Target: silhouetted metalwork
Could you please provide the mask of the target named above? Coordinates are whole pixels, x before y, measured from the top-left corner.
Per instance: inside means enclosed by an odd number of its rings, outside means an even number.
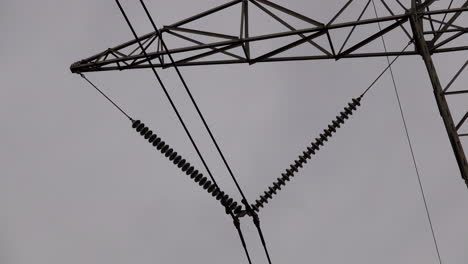
[[[231,214],[249,262],[251,261],[240,226],[239,217],[250,216],[256,227],[269,262],[272,263],[260,225],[259,211],[307,162],[359,106],[364,95],[400,56],[420,55],[424,61],[434,92],[436,101],[462,176],[468,187],[468,164],[460,138],[468,135],[460,131],[468,119],[468,111],[458,122],[454,122],[446,97],[468,93],[468,90],[448,91],[468,65],[468,60],[443,89],[432,59],[433,54],[468,50],[468,45],[455,41],[468,32],[468,28],[454,24],[463,13],[468,11],[468,0],[459,7],[452,9],[452,1],[447,9],[437,10],[430,9],[435,0],[411,0],[411,7],[407,7],[398,0],[394,0],[399,8],[397,12],[384,0],[380,1],[387,12],[387,16],[368,19],[362,19],[372,2],[376,16],[377,12],[373,0],[367,0],[356,21],[336,22],[355,1],[348,0],[328,22],[321,22],[268,0],[234,0],[170,25],[158,29],[146,6],[142,0],[140,2],[153,27],[154,31],[144,35],[138,36],[120,3],[115,0],[133,34],[134,39],[72,64],[70,68],[72,72],[79,73],[130,120],[134,129],[175,165],[222,204],[227,214]],[[230,64],[291,61],[379,57],[395,56],[385,69],[360,97],[354,99],[320,135],[260,197],[254,204],[250,204],[244,194],[178,68],[184,66]],[[140,121],[135,121],[81,73],[89,72],[150,68],[156,77],[210,177],[211,181],[197,170]],[[171,68],[175,69],[225,165],[242,197],[242,203],[245,208],[219,188],[174,103],[155,68]],[[234,35],[191,28],[188,24],[235,6],[240,7],[240,27],[238,35]],[[256,8],[288,29],[271,34],[251,35],[251,8]],[[408,40],[408,44],[402,51],[388,51],[385,46],[385,52],[374,50],[368,44],[393,32],[401,32]],[[253,45],[294,36],[299,39],[274,49],[254,54]],[[350,44],[351,36],[356,36],[355,29],[364,25],[377,25],[379,30],[361,35],[359,41]],[[185,42],[185,46],[169,49],[166,45],[162,35],[171,36]],[[284,56],[287,51],[305,52],[297,48],[303,45],[312,45],[313,52],[292,56]],[[284,17],[293,18],[307,24],[302,29],[292,26]],[[345,29],[349,30],[343,41],[338,42],[339,31]],[[193,36],[212,38],[214,41],[202,41]],[[230,59],[219,59],[219,55],[226,55]],[[425,23],[429,26],[431,30],[424,30]],[[444,17],[440,20],[433,18],[440,15]],[[241,49],[240,55],[234,52]],[[380,27],[385,21],[386,27]],[[177,54],[177,61],[172,57]]]
[[[360,106],[362,97],[358,97],[353,99],[336,118],[336,120],[333,120],[331,125],[329,125],[319,137],[315,139],[315,142],[312,142],[310,147],[305,150],[293,164],[291,164],[289,169],[286,169],[286,172],[281,174],[282,177],[278,178],[264,193],[264,195],[260,195],[260,199],[255,201],[256,203],[251,205],[254,210],[258,212],[266,203],[276,195],[277,191],[281,190],[281,186],[285,186],[288,181],[290,181],[294,174],[298,172],[316,152],[319,151],[321,146],[324,146],[324,142],[327,142],[341,125],[343,125],[348,118],[356,111],[358,106]]]
[[[147,59],[153,73],[164,92],[171,105],[179,120],[201,160],[214,185],[218,188],[218,186],[209,168],[197,146],[183,120],[164,84],[161,78],[155,69],[142,43],[138,38],[137,34],[119,0],[115,0],[116,3],[132,33],[138,45]],[[228,165],[225,160],[220,149],[195,100],[190,91],[186,82],[178,68],[171,54],[169,52],[168,56],[180,79],[196,110],[204,124],[225,163],[230,172],[231,172]],[[251,261],[242,232],[240,225],[236,225],[238,218],[229,208],[229,206],[225,206],[226,212],[233,218],[233,222],[238,232],[248,260],[250,264]],[[143,0],[139,0],[141,5],[148,17],[155,31],[159,32]],[[227,200],[224,193],[220,193],[216,195],[217,199],[222,201],[222,204],[230,203],[234,204],[231,198]],[[233,179],[236,184],[241,195],[246,199],[233,174],[231,173]],[[163,39],[161,37],[160,44],[166,52],[168,49]]]
[[[450,46],[455,40],[467,32],[466,28],[453,24],[453,19],[447,22],[437,21],[430,16],[438,14],[454,14],[458,17],[463,12],[468,11],[468,2],[459,8],[440,10],[424,11],[433,1],[427,1],[399,14],[391,11],[392,15],[379,18],[358,20],[342,23],[334,22],[350,4],[350,0],[332,20],[326,23],[321,23],[266,0],[236,0],[176,23],[164,27],[158,32],[152,32],[139,37],[138,40],[144,44],[144,49],[153,61],[153,66],[149,65],[147,59],[138,45],[136,40],[131,40],[73,64],[71,68],[73,72],[101,71],[110,70],[123,70],[139,68],[160,67],[171,67],[171,62],[165,62],[164,57],[168,54],[187,55],[176,61],[176,65],[182,66],[244,63],[252,64],[260,62],[334,59],[405,55],[419,55],[418,50],[402,52],[396,51],[382,52],[378,51],[370,52],[359,52],[361,48],[380,37],[398,29],[402,30],[409,39],[414,39],[404,26],[410,24],[410,18],[415,15],[422,20],[426,20],[444,26],[439,30],[421,32],[425,36],[433,36],[428,42],[430,54],[464,50],[468,50],[468,46],[455,45]],[[183,26],[197,20],[238,4],[243,5],[241,9],[241,24],[243,24],[240,35],[236,36],[187,28]],[[253,36],[249,35],[248,30],[250,20],[248,10],[251,5],[258,7],[276,20],[280,20],[289,30],[272,34]],[[369,34],[355,45],[349,46],[347,40],[340,46],[332,39],[337,29],[351,29],[347,39],[351,36],[357,26],[375,24],[381,22],[392,22],[392,24],[373,34]],[[251,44],[290,36],[299,36],[301,39],[274,50],[255,56],[249,48]],[[322,55],[309,56],[306,54],[302,56],[290,56],[280,57],[276,56],[305,43],[311,43]],[[160,37],[164,34],[168,34],[195,44],[165,51],[160,43]],[[309,23],[310,27],[299,29],[295,29],[270,11],[265,7],[269,7],[280,12]],[[203,43],[187,36],[184,33],[215,38],[220,41]],[[204,60],[217,54],[224,54],[233,58],[228,60]],[[228,52],[237,47],[245,48],[246,52],[241,56]],[[442,34],[456,32],[457,34],[449,39],[441,39]],[[320,45],[312,40],[324,38],[329,46]],[[197,55],[192,55],[192,51],[202,51]],[[338,52],[335,50],[340,47]]]
[[[185,159],[175,151],[164,141],[159,137],[143,123],[139,120],[133,121],[132,127],[151,144],[167,158],[171,161],[180,169],[205,190],[219,201],[225,208],[227,213],[233,212],[236,214],[242,210],[242,206],[235,201],[227,194],[209,180]]]
[[[151,32],[75,63],[71,67],[71,72],[81,72],[138,69],[143,68],[203,65],[269,62],[287,61],[356,58],[387,56],[421,55],[425,61],[435,93],[439,109],[457,160],[462,177],[468,185],[468,163],[459,137],[466,135],[458,131],[467,119],[465,118],[455,125],[444,96],[468,93],[468,90],[456,91],[447,90],[465,68],[465,64],[446,88],[442,89],[433,64],[429,59],[432,54],[468,50],[468,45],[461,45],[455,41],[468,32],[467,28],[454,23],[461,14],[468,11],[468,0],[459,7],[437,10],[429,10],[434,0],[423,1],[412,0],[412,7],[406,7],[397,1],[401,9],[393,11],[385,1],[381,2],[390,15],[378,18],[361,19],[370,4],[370,0],[366,4],[357,20],[348,22],[335,22],[355,1],[349,0],[329,22],[321,22],[267,0],[234,0],[165,27],[158,31]],[[238,36],[189,28],[190,23],[237,5],[240,7],[240,32]],[[397,30],[403,33],[409,40],[414,42],[413,51],[369,51],[368,43]],[[252,36],[249,27],[251,13],[248,9],[257,8],[284,26],[289,30],[270,34]],[[273,50],[260,54],[253,54],[251,45],[281,38],[297,35],[300,39]],[[375,24],[386,21],[389,25],[374,33],[370,33],[355,44],[349,46],[349,40],[358,26]],[[287,51],[292,50],[305,43],[311,44],[319,54],[295,56],[279,56]],[[190,44],[178,48],[165,50],[161,42],[164,33],[185,41]],[[274,12],[300,20],[310,26],[297,30]],[[333,40],[338,30],[350,29],[346,38],[341,44]],[[216,40],[207,43],[199,41],[194,36],[212,37]],[[177,55],[181,58],[171,63],[165,59],[170,54]],[[214,55],[227,55],[232,59],[214,59]],[[229,51],[241,47],[244,52],[240,55]],[[424,20],[430,25],[430,30],[423,31]],[[433,18],[437,15],[444,15],[443,21]],[[317,40],[323,40],[327,45],[319,45]],[[446,16],[451,18],[445,22]],[[453,34],[445,38],[446,34]],[[201,53],[193,55],[197,51]],[[364,46],[367,50],[363,51]]]
[[[460,126],[456,127],[451,113],[441,84],[431,56],[432,52],[431,46],[439,46],[440,44],[435,45],[435,42],[440,39],[440,35],[435,35],[431,42],[425,41],[422,23],[422,18],[416,13],[412,13],[410,19],[411,25],[417,50],[422,57],[424,61],[433,87],[435,98],[447,132],[450,141],[463,179],[464,179],[468,188],[468,163],[459,137],[458,130],[465,120],[460,121]],[[462,6],[464,7],[468,6],[468,1]],[[457,13],[454,17],[456,18],[461,13]]]

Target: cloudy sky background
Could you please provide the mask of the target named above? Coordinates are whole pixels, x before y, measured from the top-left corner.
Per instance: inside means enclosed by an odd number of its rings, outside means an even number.
[[[132,130],[128,121],[77,75],[69,73],[69,64],[133,38],[114,1],[2,0],[0,4],[0,87],[0,140],[0,263],[6,264],[207,263],[247,263],[232,221],[216,202],[157,152]],[[260,213],[263,229],[274,263],[438,263],[390,76],[385,75],[364,99],[362,106],[313,159]],[[386,65],[386,58],[329,61],[210,66],[182,68],[182,72],[248,198],[253,202],[331,121],[353,97],[358,97]],[[415,56],[398,59],[394,70],[441,254],[444,263],[459,264],[468,262],[468,192],[462,180],[433,97],[432,89],[422,60]],[[200,168],[201,164],[162,91],[149,70],[86,74],[134,117],[143,120],[167,142]],[[166,69],[161,74],[220,185],[235,197],[240,199],[231,180],[174,72]],[[159,25],[169,24],[222,3],[214,0],[184,1],[157,0],[146,3]],[[323,22],[329,20],[345,1],[282,0],[277,2]],[[466,60],[467,52],[433,56],[444,85]],[[239,29],[238,8],[201,23],[219,33]],[[242,225],[254,263],[267,263],[251,219],[242,219]],[[139,34],[152,30],[137,1],[122,1]],[[251,21],[253,34],[283,31],[282,27],[253,13]],[[467,110],[467,96],[449,100],[456,122]],[[400,50],[407,42],[400,33],[387,40],[391,50]],[[357,7],[344,15],[343,21],[355,20],[365,1],[357,1]],[[463,89],[468,77],[466,71],[453,86],[454,90]],[[382,50],[381,41],[369,45],[368,50]],[[273,47],[266,43],[256,48],[259,52]],[[437,1],[439,8],[447,7],[449,0]],[[465,14],[458,22],[464,27],[468,21]],[[366,27],[358,36],[372,30]],[[466,37],[457,43],[468,43]]]

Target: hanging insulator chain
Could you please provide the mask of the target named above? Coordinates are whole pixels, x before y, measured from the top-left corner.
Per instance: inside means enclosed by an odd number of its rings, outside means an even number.
[[[264,194],[260,196],[259,200],[256,200],[254,204],[251,205],[252,209],[258,212],[260,208],[264,206],[281,188],[281,187],[286,185],[286,182],[291,180],[295,173],[299,171],[307,162],[320,148],[333,135],[340,126],[344,124],[345,120],[349,118],[357,108],[360,104],[362,97],[354,98],[344,109],[328,127],[317,139],[302,153],[297,160],[295,160],[293,164],[291,164],[289,169],[286,169],[285,173],[281,173],[282,177],[278,178],[268,189]]]
[[[147,127],[140,120],[132,121],[132,127],[151,144],[175,165],[205,190],[219,201],[225,207],[226,213],[234,212],[236,214],[242,211],[242,205],[240,205],[227,194],[222,191],[213,183],[197,170],[185,159],[175,151],[166,143],[152,131]]]

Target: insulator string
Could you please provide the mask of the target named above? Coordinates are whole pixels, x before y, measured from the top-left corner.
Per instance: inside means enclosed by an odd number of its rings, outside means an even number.
[[[336,118],[315,140],[306,149],[299,157],[298,159],[293,162],[285,172],[281,174],[281,177],[274,182],[263,195],[250,206],[256,211],[259,212],[260,208],[263,208],[265,204],[277,194],[277,191],[281,190],[281,187],[286,185],[286,184],[307,162],[311,157],[317,153],[320,149],[346,121],[361,104],[362,96],[352,100]]]
[[[319,137],[315,139],[299,157],[281,175],[263,194],[259,196],[259,199],[255,201],[255,204],[251,204],[252,209],[257,212],[267,204],[277,193],[283,187],[292,179],[295,175],[320,148],[328,141],[340,126],[344,124],[345,120],[347,120],[360,105],[362,99],[370,90],[391,67],[391,66],[401,55],[397,55],[384,69],[371,83],[358,98],[354,98],[335,119],[328,126]],[[404,48],[401,52],[402,53],[413,43],[412,39]]]
[[[196,183],[200,186],[214,198],[219,201],[224,208],[227,214],[230,214],[233,219],[235,227],[238,232],[242,245],[249,263],[250,264],[252,263],[240,225],[239,219],[235,214],[242,212],[242,205],[233,200],[232,198],[218,187],[214,182],[212,183],[197,170],[193,166],[174,150],[154,132],[151,130],[143,123],[140,120],[132,121],[132,127],[154,147],[159,151],[176,166],[180,169]]]
[[[441,257],[438,245],[433,226],[425,194],[416,160],[407,124],[403,109],[395,79],[395,77],[391,65],[388,55],[386,58],[389,65],[390,73],[396,97],[398,104],[401,117],[407,141],[412,158],[412,162],[414,166],[424,206],[430,229],[432,235],[433,241],[438,259],[439,264],[443,264],[442,263]],[[383,36],[381,38],[384,50],[387,54],[387,47],[386,42]],[[376,18],[379,18],[374,0],[372,0],[373,5]],[[379,30],[382,30],[381,26],[379,21],[378,24]],[[451,1],[450,5],[453,3]]]
[[[152,142],[153,146],[156,144],[156,148],[160,147],[160,150],[170,160],[173,158],[173,161],[179,161],[174,165],[178,166],[182,162],[182,158],[172,149],[168,145],[162,146],[162,139],[158,138],[156,134],[155,134],[147,128],[142,127],[140,131],[140,135],[144,136],[145,139]],[[235,202],[229,202],[229,196],[223,205],[227,213],[229,213],[233,219],[236,229],[238,232],[242,245],[249,263],[252,264],[250,256],[240,225],[239,218],[233,214],[241,211],[242,207]],[[187,161],[181,168],[188,176],[190,172],[190,175],[193,180],[199,179],[199,183],[204,182],[203,187],[208,193],[211,193],[214,198],[223,201],[221,194],[221,192],[215,183],[212,184],[198,174],[196,177],[192,177],[195,171],[189,164]],[[134,119],[129,116],[126,112],[111,99],[82,73],[79,75],[84,79],[104,97],[117,109],[125,116],[132,121],[132,126],[136,126]],[[137,129],[141,122],[134,128]]]
[[[210,194],[224,206],[227,213],[232,213],[237,214],[242,210],[242,206],[235,201],[228,195],[201,173],[185,159],[172,148],[160,137],[139,120],[137,120],[132,122],[132,127],[149,143],[165,156],[169,160],[203,189]]]
[[[209,193],[225,207],[225,209],[228,214],[236,214],[242,211],[242,205],[234,200],[214,183],[209,180],[185,159],[180,155],[143,123],[139,120],[135,120],[132,118],[124,111],[109,97],[83,74],[79,74],[103,96],[110,102],[123,114],[130,120],[132,121],[132,127],[151,144],[176,166],[202,187],[205,191]]]

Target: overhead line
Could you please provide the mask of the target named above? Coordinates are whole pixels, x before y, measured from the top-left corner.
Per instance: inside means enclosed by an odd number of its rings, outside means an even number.
[[[250,207],[248,201],[235,177],[225,157],[211,131],[192,94],[189,89],[187,84],[176,64],[164,41],[160,32],[156,25],[143,0],[139,0],[154,29],[156,33],[160,36],[161,43],[167,54],[181,81],[195,108],[211,138],[228,171],[236,186],[243,199],[247,211],[249,211],[253,214],[254,218],[254,222],[261,239],[264,250],[267,256],[268,260],[270,264],[272,263],[270,257],[262,231],[260,226],[260,222],[257,215],[253,211]],[[235,223],[236,227],[243,242],[243,245],[245,245],[241,231],[240,227]],[[250,261],[249,255],[246,247],[244,247],[246,253]],[[233,220],[236,221],[236,219]]]
[[[235,177],[227,161],[216,140],[202,113],[191,92],[175,61],[160,33],[160,31],[156,25],[144,2],[140,0],[140,2],[154,29],[156,33],[159,37],[162,45],[166,52],[182,83],[186,91],[189,96],[191,101],[195,108],[216,148],[231,176],[237,188],[243,199],[247,199],[246,198]]]
[[[415,156],[407,124],[399,94],[394,75],[391,65],[389,57],[387,55],[387,63],[389,64],[390,72],[391,77],[394,89],[398,104],[407,140],[416,174],[422,197],[427,217],[429,223],[432,236],[439,264],[443,264],[441,258],[437,241],[434,230],[425,194],[420,175]],[[387,52],[387,48],[385,40],[383,36],[381,38],[385,52]],[[374,0],[372,0],[374,11],[377,18],[378,18],[378,14]],[[380,21],[378,23],[379,30],[381,28]]]
[[[218,187],[218,186],[211,172],[202,155],[191,134],[181,116],[171,97],[166,88],[159,75],[156,71],[150,59],[148,62],[152,66],[151,68],[155,76],[164,92],[172,107],[184,129],[191,142],[202,162],[210,177],[214,184]],[[133,27],[121,5],[119,0],[115,0],[131,31],[139,45],[144,55],[148,58],[148,55],[136,33]]]
[[[163,90],[171,105],[183,127],[190,140],[202,162],[210,177],[214,185],[219,188],[210,170],[203,157],[191,135],[171,97],[166,88],[159,75],[156,71],[147,53],[137,35],[134,29],[119,0],[115,0],[120,10],[133,34],[141,49],[146,58],[147,58],[153,72]],[[235,225],[239,233],[241,241],[244,247],[245,252],[249,262],[251,264],[250,256],[247,249],[245,245],[245,240],[240,229],[240,225]],[[235,222],[235,217],[233,213],[227,211],[226,213],[230,214]]]

